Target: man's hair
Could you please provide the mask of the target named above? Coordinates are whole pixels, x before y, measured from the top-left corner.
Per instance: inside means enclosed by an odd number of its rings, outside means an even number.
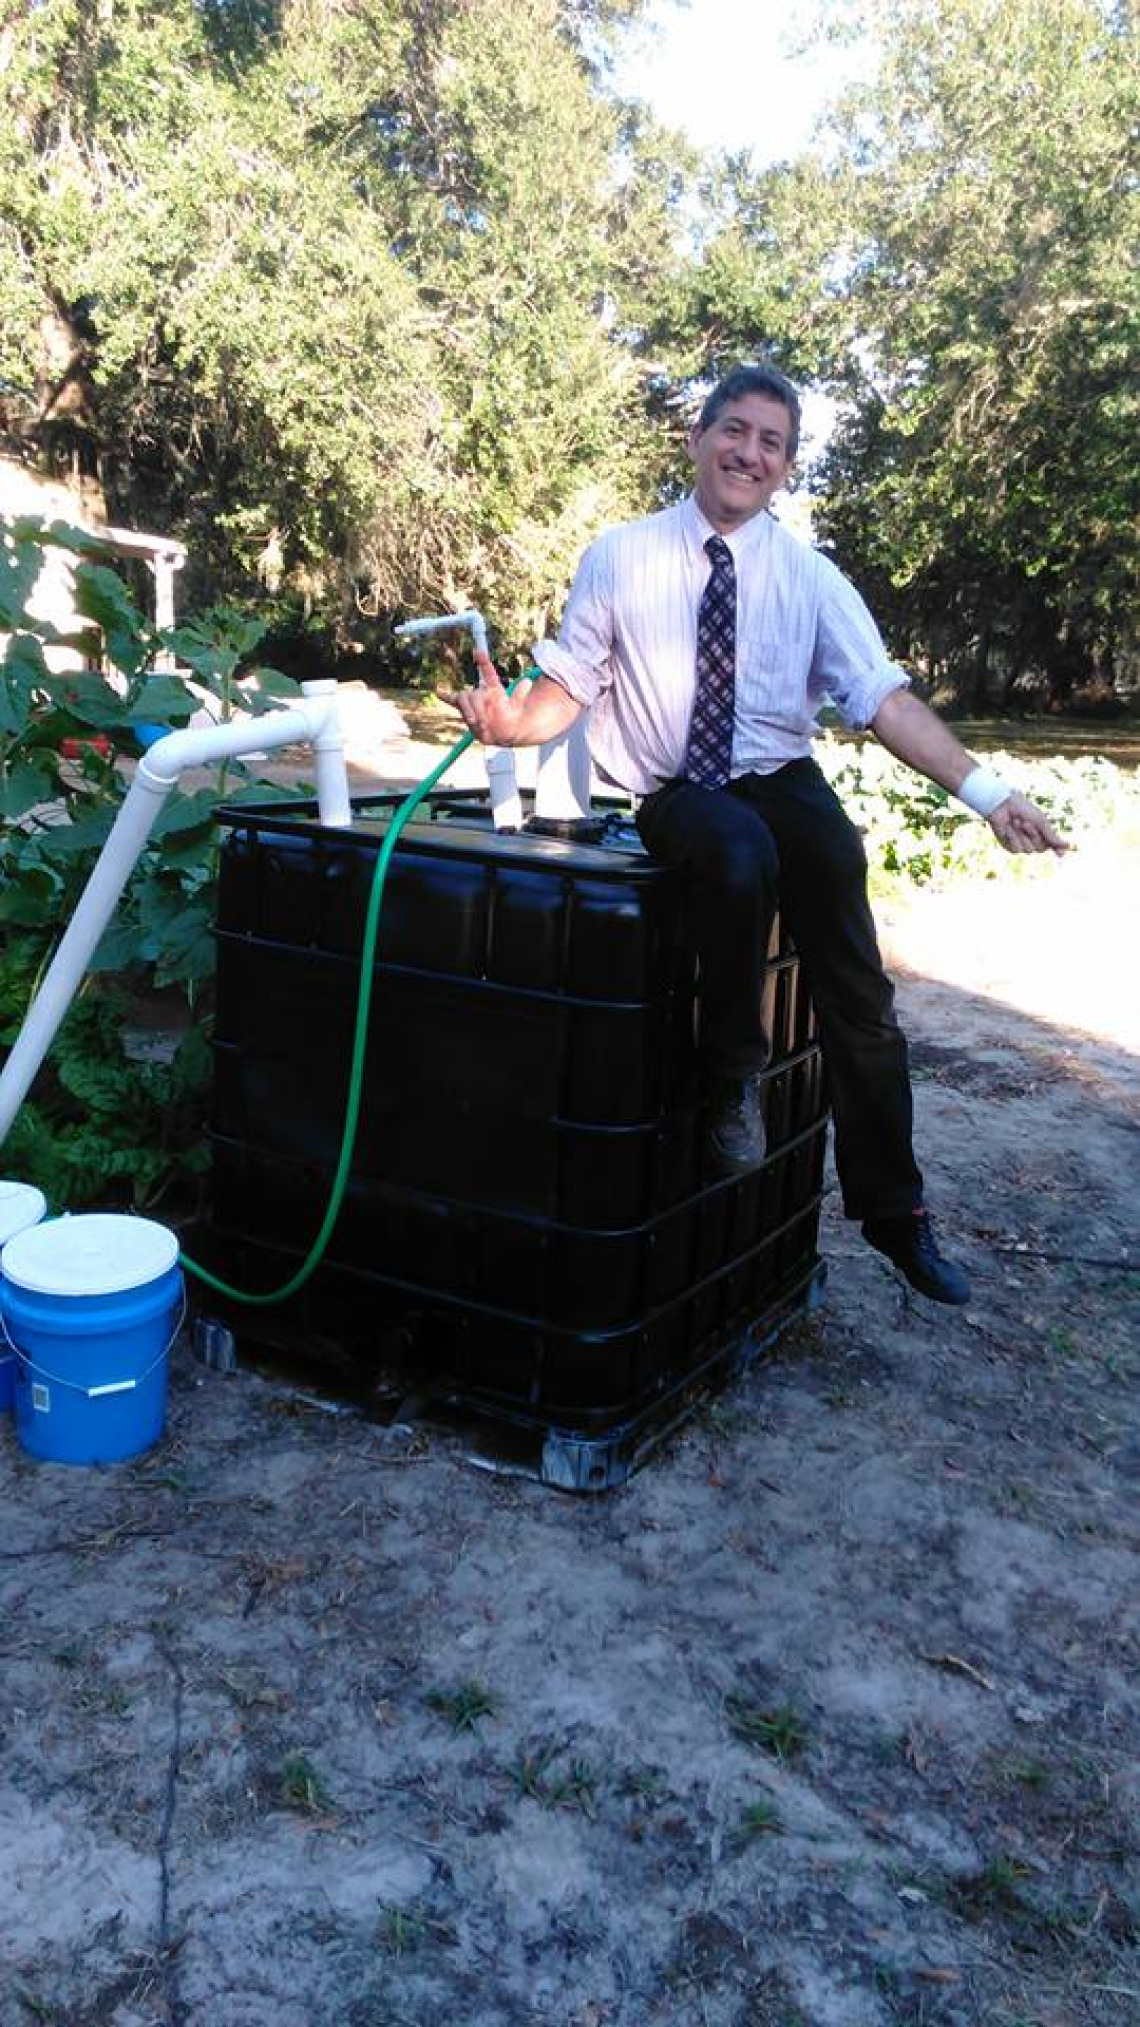
[[[768,365],[756,364],[736,367],[726,374],[711,391],[700,410],[697,427],[702,431],[710,426],[727,404],[757,394],[769,397],[783,404],[789,413],[787,452],[789,460],[794,458],[798,449],[801,424],[801,404],[798,391],[791,381],[776,368]]]

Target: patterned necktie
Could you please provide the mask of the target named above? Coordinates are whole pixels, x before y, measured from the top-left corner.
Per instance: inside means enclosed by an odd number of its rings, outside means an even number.
[[[696,666],[696,692],[684,770],[686,778],[699,785],[722,788],[730,778],[734,713],[736,622],[736,577],[731,551],[721,537],[713,534],[704,545],[713,567],[698,610]]]

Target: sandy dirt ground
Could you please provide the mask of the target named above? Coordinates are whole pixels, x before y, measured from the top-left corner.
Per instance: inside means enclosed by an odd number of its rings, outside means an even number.
[[[167,1439],[136,1462],[100,1471],[34,1462],[0,1431],[3,1735],[0,1781],[0,2023],[5,2027],[980,2027],[1115,2027],[1140,2019],[1140,1425],[1140,1060],[1140,1008],[1121,903],[1140,875],[1098,840],[1061,868],[887,911],[884,929],[913,1046],[920,1149],[946,1241],[975,1277],[971,1307],[947,1312],[911,1295],[826,1199],[827,1298],[622,1489],[578,1498],[478,1468],[461,1433],[373,1425],[244,1371],[225,1377],[176,1352]]]

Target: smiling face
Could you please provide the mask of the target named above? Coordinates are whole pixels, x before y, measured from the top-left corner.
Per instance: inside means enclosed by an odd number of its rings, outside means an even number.
[[[696,424],[690,433],[689,447],[695,468],[695,492],[698,505],[710,524],[721,534],[729,533],[763,510],[791,473],[792,462],[787,449],[792,420],[788,408],[776,398],[755,393],[727,402],[707,428]]]

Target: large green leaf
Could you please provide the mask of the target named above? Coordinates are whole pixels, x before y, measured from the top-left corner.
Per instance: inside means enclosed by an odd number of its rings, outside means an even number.
[[[207,1038],[200,1026],[194,1025],[187,1032],[180,1043],[170,1066],[174,1091],[177,1096],[195,1095],[206,1091],[212,1081],[214,1058]]]
[[[301,696],[301,685],[293,678],[271,667],[259,666],[241,677],[239,683],[241,707],[255,715],[261,715],[280,706],[283,702],[292,702]]]
[[[38,538],[43,524],[38,521],[31,523],[24,517],[0,516],[0,630],[10,631],[18,628],[23,622],[27,601],[31,596],[43,566],[43,557]]]
[[[113,915],[90,961],[90,971],[99,973],[127,971],[137,966],[153,962],[155,946],[154,939],[144,933],[137,918],[120,904],[118,912]]]
[[[114,822],[117,812],[113,806],[102,805],[85,811],[74,818],[51,824],[38,835],[38,851],[49,864],[68,867],[87,854],[95,855],[103,846]]]
[[[215,968],[215,948],[212,930],[212,911],[200,903],[183,904],[175,921],[169,926],[156,959],[155,971],[156,981],[160,986],[171,983],[197,983],[211,976]]]
[[[92,669],[67,673],[56,680],[55,694],[61,707],[84,726],[103,731],[121,727],[126,723],[128,707],[125,699],[104,676]]]
[[[242,663],[258,646],[266,631],[265,621],[229,607],[216,607],[162,636],[163,640],[179,661],[190,667],[205,686],[216,692],[231,680]]]
[[[38,703],[24,730],[21,743],[26,751],[44,752],[58,759],[64,740],[75,736],[79,729],[69,714],[61,697],[55,694],[55,678],[42,707]]]
[[[200,701],[182,680],[172,675],[160,673],[147,675],[134,695],[125,714],[128,722],[184,725],[199,706]]]
[[[48,684],[50,680],[40,641],[30,633],[10,633],[0,649],[0,735],[19,736],[26,728],[34,694]]]
[[[214,812],[217,805],[217,797],[206,789],[186,794],[172,793],[164,805],[152,830],[152,841],[160,841],[185,832],[200,831],[204,839],[212,831]]]
[[[49,771],[30,762],[18,762],[10,768],[0,771],[0,816],[7,822],[15,821],[37,806],[50,800],[54,792],[54,777]]]
[[[39,931],[53,926],[58,922],[60,883],[46,867],[25,867],[17,880],[8,879],[0,888],[0,922],[12,927]]]
[[[201,901],[190,900],[178,889],[156,880],[151,880],[140,889],[137,902],[139,919],[154,954],[157,982],[194,981],[209,975],[215,966],[210,911]]]
[[[152,653],[152,633],[141,617],[121,577],[104,565],[83,563],[76,570],[75,597],[76,608],[83,617],[93,620],[103,632],[107,656],[112,666],[128,677],[137,675]]]
[[[8,517],[7,524],[16,542],[35,551],[47,547],[63,549],[79,556],[97,555],[105,550],[105,543],[98,534],[77,524],[35,514]]]

